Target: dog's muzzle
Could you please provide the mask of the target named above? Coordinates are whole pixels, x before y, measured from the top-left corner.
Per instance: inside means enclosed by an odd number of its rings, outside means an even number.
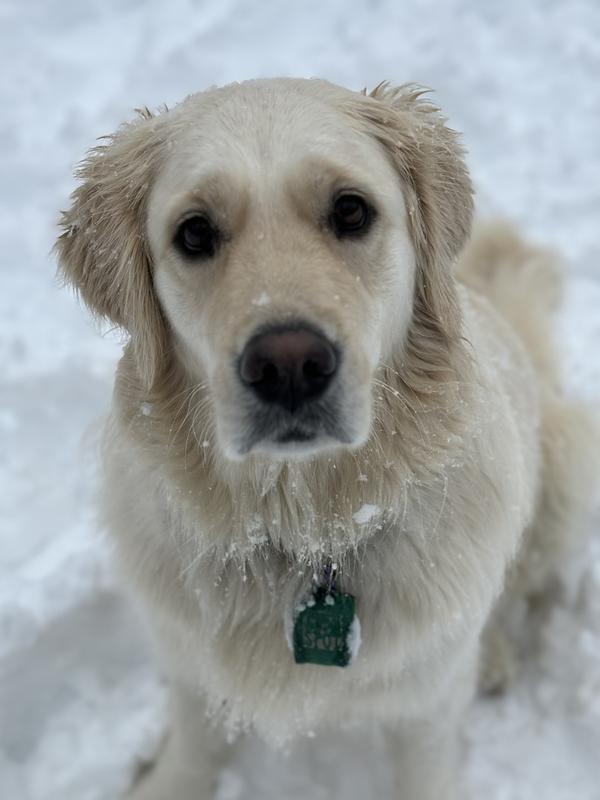
[[[314,440],[324,433],[334,436],[336,401],[334,387],[340,364],[340,349],[322,333],[304,322],[291,325],[271,326],[259,331],[248,341],[238,361],[238,376],[248,395],[247,407],[252,421],[250,438],[256,442],[265,438],[276,444],[304,443]]]

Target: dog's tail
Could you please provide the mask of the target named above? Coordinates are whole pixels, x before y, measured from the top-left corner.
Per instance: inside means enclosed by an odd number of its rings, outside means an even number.
[[[458,265],[458,279],[484,294],[500,314],[507,320],[523,342],[538,375],[542,408],[541,430],[543,453],[542,481],[537,514],[529,533],[529,544],[522,560],[522,575],[529,593],[540,591],[556,571],[557,565],[578,537],[583,522],[597,501],[600,466],[600,420],[593,409],[564,391],[561,373],[561,355],[557,340],[554,316],[562,296],[562,273],[560,261],[554,253],[526,242],[510,224],[500,222],[481,225],[477,228]]]
[[[560,383],[559,363],[553,343],[553,315],[559,304],[562,296],[562,272],[559,260],[553,252],[527,243],[509,223],[501,222],[478,224],[458,264],[457,273],[459,280],[485,295],[495,308],[511,325],[523,342],[545,385]]]

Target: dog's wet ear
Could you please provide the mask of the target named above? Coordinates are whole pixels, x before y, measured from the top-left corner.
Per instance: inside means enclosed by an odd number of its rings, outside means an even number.
[[[352,110],[353,116],[358,115],[369,131],[385,148],[403,183],[408,210],[408,221],[417,257],[417,301],[422,318],[426,317],[437,334],[454,338],[459,336],[459,319],[454,300],[455,294],[451,268],[469,235],[473,211],[472,187],[458,135],[446,125],[438,109],[424,98],[426,90],[411,85],[393,88],[384,83],[369,93],[358,95],[358,101]]]
[[[59,261],[59,275],[73,287],[96,316],[111,321],[130,333],[141,379],[150,387],[159,373],[165,355],[167,335],[165,322],[154,291],[150,259],[145,236],[145,214],[148,191],[161,157],[165,113],[155,117],[146,109],[139,112],[139,119],[123,126],[103,144],[93,149],[75,173],[81,183],[73,193],[71,208],[62,214],[60,225],[63,231],[56,244]]]

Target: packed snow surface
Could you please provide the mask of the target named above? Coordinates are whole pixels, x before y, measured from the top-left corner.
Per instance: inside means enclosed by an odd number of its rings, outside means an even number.
[[[244,78],[276,75],[321,76],[356,89],[387,79],[397,82],[416,81],[436,88],[438,101],[465,138],[482,214],[501,213],[517,220],[532,238],[557,246],[567,258],[568,291],[561,321],[569,388],[596,403],[600,395],[600,127],[600,5],[594,0],[485,3],[480,0],[371,0],[316,2],[152,0],[4,0],[0,5],[0,266],[2,272],[0,302],[0,798],[8,800],[112,800],[127,783],[137,760],[151,753],[164,726],[164,688],[155,669],[143,627],[117,585],[108,546],[97,533],[93,498],[97,419],[109,403],[112,375],[120,350],[119,334],[99,336],[87,314],[56,285],[51,251],[58,211],[67,205],[73,165],[100,135],[110,133],[138,107],[171,104],[195,90]],[[590,520],[590,540],[564,569],[564,594],[539,628],[540,649],[531,655],[518,682],[505,697],[477,702],[467,723],[468,775],[474,796],[497,800],[594,800],[600,798],[600,541],[597,520]],[[222,777],[219,800],[389,798],[390,774],[378,735],[358,732],[303,741],[284,756],[250,740]],[[257,304],[268,304],[267,291],[257,295]]]

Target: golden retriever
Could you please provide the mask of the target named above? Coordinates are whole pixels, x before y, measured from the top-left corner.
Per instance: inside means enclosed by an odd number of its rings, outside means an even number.
[[[397,799],[436,800],[465,797],[460,778],[459,728],[483,663],[482,680],[489,689],[501,686],[514,667],[508,640],[491,621],[509,566],[522,550],[511,571],[511,598],[544,590],[592,495],[596,427],[587,411],[563,395],[550,325],[560,295],[560,277],[552,255],[527,245],[505,224],[481,228],[470,241],[472,190],[459,139],[419,89],[409,86],[356,93],[319,80],[278,79],[245,82],[200,93],[155,116],[145,109],[86,159],[57,246],[62,273],[96,315],[124,328],[131,335],[119,365],[106,443],[103,512],[128,583],[143,601],[173,688],[173,726],[156,764],[132,790],[135,800],[208,800],[229,747],[227,734],[251,728],[276,743],[322,728],[375,719],[386,728],[395,754]]]

